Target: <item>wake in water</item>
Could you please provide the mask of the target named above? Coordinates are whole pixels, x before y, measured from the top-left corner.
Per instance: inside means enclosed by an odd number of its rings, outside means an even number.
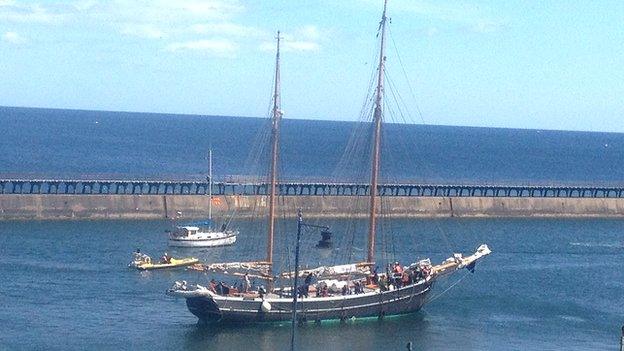
[[[591,247],[608,248],[623,248],[624,250],[624,243],[620,242],[570,242],[569,244],[572,246],[584,247],[588,247],[593,248]]]

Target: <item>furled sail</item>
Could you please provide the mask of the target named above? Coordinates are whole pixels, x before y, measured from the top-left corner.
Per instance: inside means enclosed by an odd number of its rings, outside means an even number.
[[[300,270],[299,276],[302,277],[312,274],[317,278],[337,278],[343,276],[347,276],[351,279],[356,277],[369,276],[371,272],[370,268],[373,264],[366,262],[361,263],[349,264],[330,266],[323,266],[312,269],[308,269]],[[281,278],[292,278],[296,274],[293,272],[285,272],[280,275]]]
[[[272,263],[260,261],[255,261],[251,262],[230,262],[222,263],[200,264],[196,264],[188,268],[190,269],[203,272],[219,273],[228,275],[241,276],[247,274],[251,277],[254,277],[266,279],[272,279],[269,273],[269,269]]]

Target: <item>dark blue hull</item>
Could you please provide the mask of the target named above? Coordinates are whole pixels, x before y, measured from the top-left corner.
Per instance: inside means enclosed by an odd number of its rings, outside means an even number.
[[[365,294],[341,296],[336,296],[325,298],[305,298],[298,301],[298,318],[303,321],[342,320],[353,318],[380,317],[410,313],[420,310],[425,303],[433,281],[422,282],[392,291],[370,292]],[[244,299],[246,298],[214,295],[216,296],[189,297],[186,301],[189,311],[198,317],[200,323],[254,323],[287,321],[292,319],[292,300],[288,298]],[[263,308],[263,303],[268,304],[270,308]]]

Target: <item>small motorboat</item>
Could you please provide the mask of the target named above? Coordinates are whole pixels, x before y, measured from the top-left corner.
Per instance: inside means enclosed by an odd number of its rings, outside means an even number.
[[[198,263],[199,259],[193,257],[179,258],[173,258],[166,254],[161,261],[154,263],[148,255],[137,252],[138,253],[134,253],[133,260],[129,263],[128,267],[133,268],[140,270],[149,270],[158,269],[173,268],[189,266]]]

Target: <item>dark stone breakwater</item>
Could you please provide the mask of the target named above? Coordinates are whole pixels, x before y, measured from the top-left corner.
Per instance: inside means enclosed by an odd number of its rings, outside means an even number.
[[[181,217],[186,218],[201,218],[207,215],[209,197],[204,195],[6,195],[0,195],[0,220],[25,219],[148,219]],[[382,211],[385,216],[394,217],[624,217],[624,198],[564,198],[542,197],[436,197],[394,196],[382,198]],[[367,217],[368,203],[365,196],[340,196],[283,196],[280,202],[285,216],[295,216],[297,208],[302,208],[307,216],[326,217]],[[252,216],[266,209],[267,203],[265,196],[219,195],[213,197],[213,213],[218,216],[235,209],[239,217]]]

